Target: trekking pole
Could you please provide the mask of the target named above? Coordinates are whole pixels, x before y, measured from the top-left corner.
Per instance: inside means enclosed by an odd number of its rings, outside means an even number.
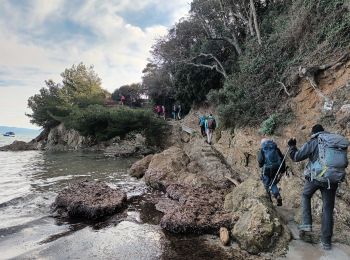
[[[285,160],[288,153],[289,153],[290,147],[288,147],[287,151],[284,156],[282,161],[274,178],[273,181],[272,180],[270,187],[269,185],[269,190],[271,190],[274,183],[278,175]]]

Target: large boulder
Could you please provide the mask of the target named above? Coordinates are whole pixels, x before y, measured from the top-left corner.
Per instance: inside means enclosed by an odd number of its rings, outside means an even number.
[[[127,200],[126,194],[124,192],[110,188],[107,184],[100,182],[87,181],[71,184],[70,186],[59,193],[54,202],[53,207],[59,216],[73,218],[94,219],[98,219],[116,213],[124,208]]]
[[[208,188],[195,188],[179,185],[170,185],[167,189],[167,195],[169,198],[169,206],[164,205],[164,200],[161,206],[157,206],[157,208],[165,213],[160,223],[162,228],[174,233],[213,233],[218,234],[220,227],[232,228],[232,217],[230,212],[224,210],[224,202],[225,192],[222,190],[220,191]]]
[[[131,176],[138,178],[142,178],[144,175],[149,166],[150,163],[153,157],[153,155],[149,155],[134,163],[128,171]]]
[[[232,217],[237,221],[231,231],[233,237],[239,244],[241,248],[253,254],[257,254],[261,252],[276,251],[282,251],[286,248],[291,237],[289,230],[279,219],[278,215],[269,199],[261,182],[257,178],[251,177],[244,182],[227,195],[225,199],[225,209],[232,211]]]
[[[146,184],[156,189],[165,191],[166,187],[175,182],[178,182],[181,176],[188,176],[187,167],[190,161],[189,157],[185,154],[181,148],[174,146],[160,153],[153,156],[148,168],[146,172],[144,177]]]

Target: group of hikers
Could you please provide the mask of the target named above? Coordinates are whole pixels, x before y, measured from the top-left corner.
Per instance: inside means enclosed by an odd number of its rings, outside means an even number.
[[[206,142],[209,144],[213,143],[212,142],[213,133],[217,126],[216,120],[215,119],[211,113],[207,115],[203,115],[199,116],[199,124],[201,131],[201,135],[204,137],[206,137]]]
[[[332,246],[333,224],[333,213],[337,188],[341,182],[345,180],[345,170],[348,164],[347,155],[347,148],[350,142],[342,135],[326,132],[321,124],[315,124],[311,130],[311,138],[298,149],[296,139],[292,138],[287,142],[288,146],[287,152],[283,155],[276,143],[272,140],[265,138],[261,139],[261,148],[258,153],[258,163],[261,170],[261,178],[267,192],[271,200],[271,194],[276,200],[278,206],[282,206],[282,198],[277,185],[282,175],[287,169],[285,160],[288,153],[292,162],[299,162],[308,159],[308,163],[305,168],[304,173],[305,181],[302,196],[302,224],[298,227],[302,236],[312,231],[313,227],[312,222],[311,203],[311,199],[317,190],[321,192],[323,207],[321,226],[321,245],[324,250],[330,250]]]
[[[176,105],[175,103],[172,108],[172,119],[175,120],[181,120],[182,116],[182,108],[180,104]],[[165,121],[166,119],[166,109],[164,105],[156,105],[154,109],[154,110],[158,116],[159,117],[164,119]]]

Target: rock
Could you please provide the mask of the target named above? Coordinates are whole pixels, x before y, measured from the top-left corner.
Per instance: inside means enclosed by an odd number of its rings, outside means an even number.
[[[146,184],[156,189],[165,191],[166,187],[173,183],[179,181],[179,177],[183,175],[189,175],[186,171],[186,167],[190,160],[188,156],[181,149],[177,147],[172,147],[160,153],[153,156],[144,177]]]
[[[237,187],[229,194],[225,197],[225,209],[231,210],[234,219],[238,219],[231,231],[234,238],[239,244],[241,248],[252,254],[257,254],[261,252],[266,252],[272,250],[278,250],[286,248],[291,237],[289,230],[284,224],[280,222],[278,216],[271,203],[262,184],[262,183],[258,180],[251,177]]]
[[[149,155],[134,163],[129,170],[129,174],[134,177],[138,178],[142,178],[144,175],[153,157],[153,155]]]
[[[336,114],[336,121],[342,128],[346,128],[347,124],[350,120],[350,104],[344,104]]]
[[[238,242],[241,248],[253,254],[257,254],[262,251],[267,251],[272,248],[277,240],[281,236],[283,228],[278,218],[274,216],[272,210],[263,203],[258,200],[254,199],[248,199],[244,201],[246,205],[246,211],[242,211],[244,212],[236,223],[232,231],[232,235]]]
[[[224,227],[221,227],[220,230],[220,239],[222,243],[224,246],[228,245],[230,239],[228,229]]]
[[[28,143],[21,141],[17,141],[17,140],[12,143],[12,144],[1,147],[0,146],[0,151],[23,151],[34,150],[38,150],[38,149],[34,142],[33,144],[32,142]]]
[[[214,149],[214,147],[204,142],[204,139],[198,138],[193,140],[189,143],[184,146],[184,150],[189,157],[192,162],[196,162],[197,169],[198,175],[207,180],[206,184],[214,187],[220,189],[225,189],[232,186],[232,183],[225,177],[230,177],[239,178],[239,176],[235,175],[230,167],[226,162],[224,158]]]
[[[106,156],[121,157],[123,158],[128,157],[135,157],[144,155],[148,155],[154,152],[153,150],[149,148],[146,144],[146,139],[142,134],[129,133],[125,138],[121,139],[117,137],[109,141],[105,142],[105,146],[101,149]]]
[[[58,214],[63,217],[90,219],[98,219],[116,213],[124,208],[127,198],[125,193],[111,188],[104,183],[100,182],[87,181],[83,181],[71,185],[59,193],[54,202],[53,207]]]
[[[76,150],[81,149],[87,147],[91,145],[91,142],[90,138],[81,136],[78,131],[77,131],[73,129],[67,129],[62,122],[61,124],[51,129],[48,135],[45,150],[55,151],[59,151]]]
[[[218,233],[221,226],[222,227],[232,228],[232,217],[230,213],[224,210],[223,206],[224,204],[224,191],[220,191],[208,188],[193,188],[188,186],[178,185],[170,185],[166,191],[167,196],[172,200],[177,201],[177,204],[171,204],[172,207],[166,207],[163,200],[162,208],[166,211],[160,223],[161,227],[171,232],[176,233]]]

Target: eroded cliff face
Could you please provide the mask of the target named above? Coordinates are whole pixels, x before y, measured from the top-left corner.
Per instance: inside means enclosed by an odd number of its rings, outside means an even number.
[[[346,136],[350,139],[350,61],[348,63],[340,67],[328,70],[320,75],[318,84],[319,90],[333,102],[333,109],[327,112],[324,108],[324,98],[315,91],[307,80],[301,82],[300,92],[292,99],[289,104],[294,114],[294,118],[290,124],[278,128],[275,135],[270,137],[276,142],[284,154],[287,150],[286,142],[292,137],[297,137],[297,146],[299,147],[310,138],[311,127],[318,123],[322,124],[327,131],[340,133]],[[240,173],[242,178],[246,179],[250,177],[258,179],[260,174],[260,170],[257,163],[257,154],[262,136],[257,128],[242,128],[244,129],[226,130],[216,134],[217,141],[214,143],[214,147],[222,154],[227,162],[236,171]],[[294,163],[287,157],[287,164],[290,168],[289,172],[289,176],[284,176],[279,185],[281,189],[284,205],[289,208],[295,209],[296,215],[295,220],[300,223],[301,201],[301,197],[303,186],[303,171],[306,161],[298,163]],[[339,195],[336,199],[335,215],[334,241],[350,244],[350,188],[349,184],[350,176],[348,173],[347,181],[342,184]],[[319,228],[322,211],[322,204],[320,193],[316,193],[313,200],[313,211],[317,231]],[[350,161],[350,152],[348,155]]]

